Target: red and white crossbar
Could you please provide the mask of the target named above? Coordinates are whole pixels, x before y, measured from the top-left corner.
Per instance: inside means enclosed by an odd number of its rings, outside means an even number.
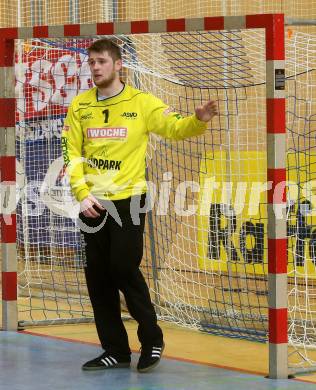
[[[98,35],[131,34],[240,29],[265,29],[266,61],[266,81],[267,143],[267,175],[271,185],[268,195],[268,247],[269,323],[269,377],[274,378],[287,378],[287,247],[285,210],[286,154],[285,119],[284,62],[285,58],[284,39],[284,16],[280,14],[238,16],[170,19],[163,20],[61,25],[8,28],[0,28],[0,77],[1,85],[8,85],[7,80],[11,80],[10,88],[1,88],[0,94],[1,174],[1,182],[7,182],[8,191],[15,181],[15,129],[14,108],[15,104],[14,91],[14,39],[73,37],[89,37]],[[16,226],[15,221],[15,213],[6,214],[2,211],[1,226],[3,245],[3,328],[8,329],[17,329],[16,305],[17,275],[15,247]]]

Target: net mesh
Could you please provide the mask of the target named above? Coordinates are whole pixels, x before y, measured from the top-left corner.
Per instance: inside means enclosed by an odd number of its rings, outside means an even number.
[[[249,175],[249,168],[240,166],[236,172],[235,167],[237,159],[258,161],[257,149],[261,160],[265,160],[264,93],[264,46],[258,51],[248,33],[240,31],[150,35],[138,37],[114,37],[120,43],[124,56],[124,70],[122,76],[128,83],[155,94],[184,116],[194,112],[194,107],[207,99],[216,98],[221,112],[212,124],[212,130],[204,138],[172,143],[153,135],[148,150],[148,179],[156,188],[156,207],[151,214],[148,226],[144,272],[151,285],[161,317],[195,327],[201,327],[211,312],[223,325],[227,319],[221,319],[223,311],[235,313],[233,299],[238,298],[241,306],[237,312],[244,311],[246,320],[238,320],[235,327],[238,334],[248,333],[248,321],[253,322],[257,315],[246,298],[240,300],[242,291],[225,304],[232,284],[240,283],[238,277],[228,273],[225,259],[222,255],[216,256],[216,265],[214,270],[206,252],[207,242],[220,250],[223,239],[216,237],[213,243],[208,235],[208,225],[218,223],[222,213],[217,208],[223,200],[217,199],[216,214],[209,216],[209,209],[200,218],[186,213],[182,198],[200,207],[202,201],[193,192],[187,198],[183,182],[193,186],[203,185],[215,174],[219,181],[243,182]],[[73,206],[75,218],[77,210],[62,172],[60,133],[66,109],[74,95],[91,86],[84,48],[90,40],[70,41],[37,41],[21,43],[17,52],[17,78],[16,91],[18,97],[17,154],[20,163],[21,201],[18,212],[21,296],[25,296],[23,307],[27,320],[37,320],[39,311],[45,320],[86,316],[92,316],[86,305],[87,296],[82,275],[83,258],[76,219],[65,218],[65,210]],[[212,281],[216,281],[216,289],[228,290],[220,300],[211,294]],[[170,188],[169,201],[163,187]],[[151,259],[154,252],[156,257],[154,267]],[[266,310],[266,303],[261,302],[262,310]],[[246,52],[246,46],[256,50]],[[36,297],[36,305],[29,301]],[[65,301],[68,306],[63,310]],[[225,231],[225,222],[221,229]],[[231,139],[235,140],[233,148]]]
[[[302,348],[293,351],[290,359],[294,365],[302,365],[308,363],[315,365],[315,357],[311,352],[315,347],[316,338],[315,327],[315,312],[316,308],[315,291],[315,232],[315,202],[313,189],[315,177],[315,131],[316,97],[315,93],[316,75],[316,63],[315,59],[316,39],[315,35],[307,34],[299,31],[288,35],[287,58],[287,83],[288,97],[287,101],[288,165],[288,217],[289,293],[289,337],[291,342]]]
[[[66,319],[91,316],[91,309],[83,279],[83,266],[84,258],[79,231],[75,219],[65,218],[67,209],[73,208],[73,218],[78,212],[64,175],[61,154],[60,136],[67,107],[75,94],[89,88],[91,81],[80,45],[72,46],[73,42],[67,42],[64,49],[55,43],[42,41],[18,44],[16,55],[17,66],[16,71],[17,77],[16,86],[17,106],[16,151],[18,160],[17,171],[17,182],[21,199],[17,209],[17,236],[19,260],[19,279],[21,303],[20,308],[21,314],[28,313],[24,318],[26,321]]]

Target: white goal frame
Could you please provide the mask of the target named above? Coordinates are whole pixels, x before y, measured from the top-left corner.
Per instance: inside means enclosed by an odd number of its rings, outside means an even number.
[[[170,19],[164,20],[61,25],[6,28],[0,28],[0,85],[7,87],[0,89],[0,177],[3,202],[15,193],[16,172],[15,161],[15,109],[16,101],[14,89],[14,39],[85,37],[90,36],[120,34],[137,34],[194,31],[245,29],[256,29],[260,28],[265,30],[266,57],[266,93],[267,163],[267,180],[273,184],[268,193],[268,240],[269,338],[269,378],[288,378],[287,291],[287,253],[285,184],[286,180],[286,141],[285,118],[285,83],[284,70],[285,66],[284,21],[284,14],[264,14],[239,16]],[[8,214],[4,212],[0,216],[2,244],[2,312],[4,330],[16,330],[18,325],[17,306],[17,267],[16,244],[16,212]],[[285,185],[281,195],[276,196],[274,189]],[[277,209],[284,211],[284,218],[277,219]]]

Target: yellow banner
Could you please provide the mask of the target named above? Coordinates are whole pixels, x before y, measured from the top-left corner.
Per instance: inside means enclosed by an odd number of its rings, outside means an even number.
[[[202,161],[200,168],[200,185],[198,217],[198,237],[199,265],[201,269],[213,271],[227,271],[239,273],[267,274],[267,189],[268,185],[266,175],[266,153],[258,151],[219,151],[208,153]],[[303,153],[287,154],[287,160],[289,175],[287,179],[287,203],[288,257],[288,274],[291,275],[295,268],[296,275],[301,274],[316,278],[316,198],[313,194],[313,188],[316,184],[310,181],[313,176],[312,172],[316,166],[316,155],[307,155]]]

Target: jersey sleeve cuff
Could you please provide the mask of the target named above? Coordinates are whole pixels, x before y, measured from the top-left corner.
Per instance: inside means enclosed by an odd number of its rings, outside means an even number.
[[[195,125],[197,130],[198,130],[197,134],[203,134],[207,128],[207,122],[202,121],[197,118],[196,114],[195,113],[192,117],[192,119]]]
[[[78,191],[77,189],[75,196],[78,201],[79,202],[80,202],[88,196],[90,195],[90,192],[88,188],[83,188]]]

